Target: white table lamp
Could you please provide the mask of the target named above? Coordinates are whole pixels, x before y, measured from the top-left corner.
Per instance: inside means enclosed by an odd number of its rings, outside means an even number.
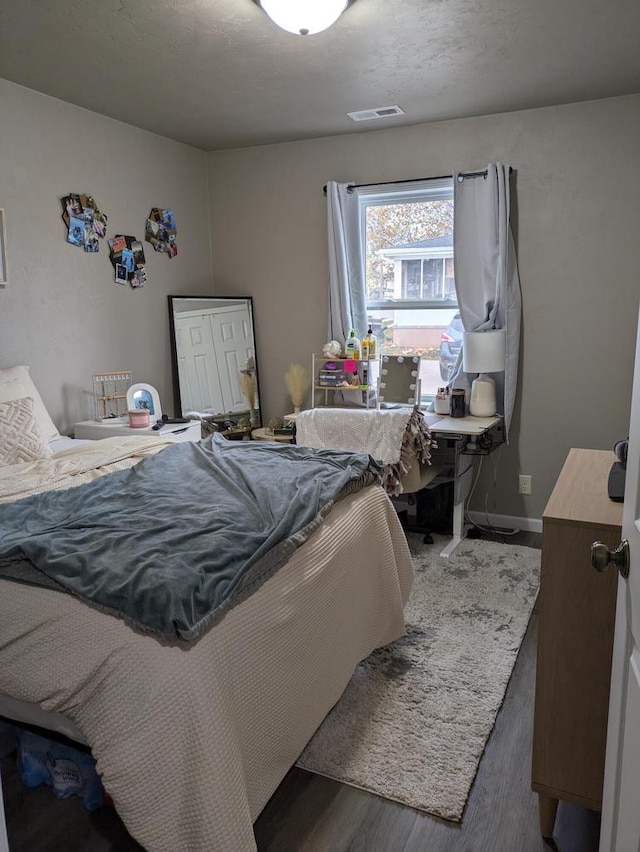
[[[496,415],[496,404],[495,381],[487,374],[504,371],[505,367],[506,345],[506,333],[504,329],[492,329],[494,330],[467,332],[463,333],[463,368],[466,373],[475,373],[479,374],[472,384],[469,409],[471,415],[481,417],[487,417]]]

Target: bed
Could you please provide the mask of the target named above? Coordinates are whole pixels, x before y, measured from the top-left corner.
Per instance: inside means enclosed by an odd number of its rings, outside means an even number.
[[[338,500],[311,534],[274,573],[190,644],[166,641],[132,628],[126,621],[63,592],[0,579],[0,716],[57,730],[90,746],[106,790],[131,834],[150,852],[185,849],[195,852],[242,852],[255,849],[252,824],[329,710],[339,698],[358,662],[375,649],[404,634],[403,610],[412,584],[412,567],[406,541],[392,504],[380,485],[371,484]],[[43,457],[0,467],[0,501],[12,504],[28,495],[86,486],[175,451],[163,439],[135,438],[61,444],[43,407],[35,423],[48,451]],[[7,371],[0,371],[0,422],[6,397],[25,392],[24,374],[20,387],[2,390]]]

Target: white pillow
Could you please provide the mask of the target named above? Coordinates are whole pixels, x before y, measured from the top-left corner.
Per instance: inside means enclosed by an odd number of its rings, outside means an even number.
[[[29,366],[18,366],[0,370],[0,402],[4,402],[29,397],[33,398],[33,412],[42,440],[47,442],[57,439],[61,436],[46,409],[38,391],[35,386],[29,374]]]
[[[34,400],[30,397],[0,403],[0,467],[51,457],[51,452],[46,444],[42,440],[34,414]]]

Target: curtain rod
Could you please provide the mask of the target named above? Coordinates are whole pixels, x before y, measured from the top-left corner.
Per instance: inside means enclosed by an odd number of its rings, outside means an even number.
[[[451,174],[435,176],[424,178],[420,178],[379,182],[362,184],[350,184],[347,191],[351,191],[357,188],[365,188],[373,186],[380,186],[398,184],[403,184],[415,182],[423,182],[429,180],[442,180],[452,178]],[[483,170],[465,173],[459,173],[458,180],[461,181],[466,178],[479,177],[486,179],[489,170],[485,169]],[[323,186],[323,193],[326,195],[327,186]],[[509,172],[511,175],[512,167],[509,167]]]

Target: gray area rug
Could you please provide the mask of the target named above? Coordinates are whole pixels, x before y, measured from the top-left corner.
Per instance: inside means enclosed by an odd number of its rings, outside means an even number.
[[[326,718],[297,762],[298,766],[454,822],[460,821],[486,743],[494,725],[537,596],[541,551],[531,548],[479,540],[464,540],[447,560],[438,555],[447,538],[434,535],[435,545],[423,546],[421,536],[409,535],[415,568],[414,586],[406,610],[407,636],[373,653],[359,665],[341,699]]]

